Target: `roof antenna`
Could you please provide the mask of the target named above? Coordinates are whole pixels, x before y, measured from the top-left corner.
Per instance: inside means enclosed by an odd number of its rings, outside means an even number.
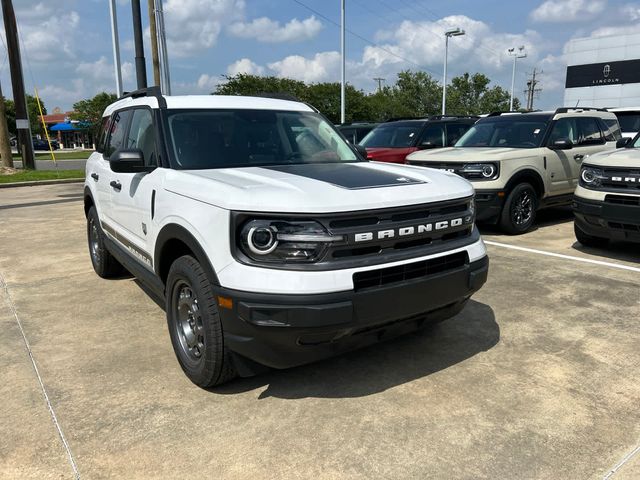
[[[577,102],[576,103],[576,104],[574,108],[577,108],[579,104],[580,100],[579,98]]]

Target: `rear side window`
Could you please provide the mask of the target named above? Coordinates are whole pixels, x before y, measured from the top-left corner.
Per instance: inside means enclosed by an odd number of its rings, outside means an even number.
[[[613,119],[601,119],[602,124],[605,138],[607,142],[619,140],[622,136],[620,126],[617,120]]]
[[[605,143],[600,127],[596,118],[592,117],[577,118],[579,134],[578,145],[596,145]]]
[[[108,129],[110,117],[103,117],[100,129],[99,136],[96,143],[96,151],[100,153],[104,152],[109,131]]]
[[[124,148],[126,137],[126,132],[132,113],[130,109],[113,114],[110,126],[110,134],[104,154],[108,159],[116,150]]]
[[[576,118],[569,117],[559,118],[555,123],[549,139],[549,144],[552,144],[559,140],[566,140],[570,141],[574,144],[577,144],[579,136]]]

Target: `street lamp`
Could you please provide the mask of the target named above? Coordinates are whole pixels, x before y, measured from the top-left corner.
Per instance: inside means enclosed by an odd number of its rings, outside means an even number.
[[[444,64],[443,85],[442,108],[442,115],[445,115],[446,105],[446,95],[447,73],[448,45],[448,41],[450,37],[455,36],[461,36],[465,34],[465,31],[459,28],[455,28],[457,29],[446,31],[445,34],[445,51]]]
[[[510,101],[510,111],[513,111],[514,94],[515,82],[516,62],[518,58],[524,58],[528,55],[524,51],[525,46],[519,46],[516,51],[515,47],[508,49],[508,54],[513,57],[513,62],[512,79]]]

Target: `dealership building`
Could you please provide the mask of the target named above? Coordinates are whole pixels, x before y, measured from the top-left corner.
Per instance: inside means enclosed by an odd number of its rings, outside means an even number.
[[[564,106],[617,107],[640,107],[640,33],[632,34],[574,39],[569,42],[566,49],[567,67],[564,101]]]

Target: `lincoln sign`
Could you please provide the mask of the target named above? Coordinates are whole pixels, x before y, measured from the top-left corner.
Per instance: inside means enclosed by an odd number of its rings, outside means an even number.
[[[640,59],[630,60],[598,63],[592,64],[568,66],[565,88],[584,87],[636,83],[640,83]]]

